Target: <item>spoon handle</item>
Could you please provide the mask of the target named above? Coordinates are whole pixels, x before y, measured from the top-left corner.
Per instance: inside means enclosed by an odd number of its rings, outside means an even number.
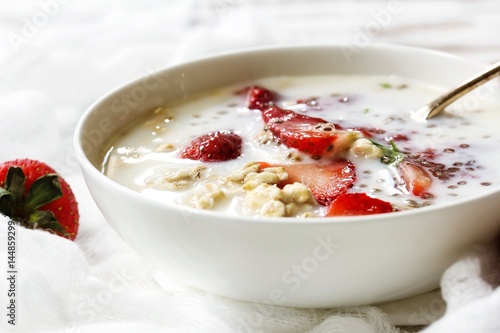
[[[462,96],[486,82],[500,75],[500,62],[498,62],[493,65],[484,71],[469,79],[461,84],[456,88],[441,96],[429,104],[429,112],[426,118],[426,120],[440,113],[450,104]]]

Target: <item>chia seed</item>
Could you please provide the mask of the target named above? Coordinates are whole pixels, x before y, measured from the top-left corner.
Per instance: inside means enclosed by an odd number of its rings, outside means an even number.
[[[434,195],[433,195],[430,193],[425,193],[421,195],[421,198],[426,199],[433,199],[435,198]]]

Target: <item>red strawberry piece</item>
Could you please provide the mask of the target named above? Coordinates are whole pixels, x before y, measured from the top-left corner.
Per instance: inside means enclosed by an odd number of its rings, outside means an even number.
[[[275,100],[276,102],[277,95],[276,93],[265,88],[258,86],[252,86],[248,88],[247,105],[248,109],[257,109],[263,111],[274,104]]]
[[[288,178],[284,184],[278,184],[282,186],[296,182],[302,183],[308,187],[319,204],[324,205],[328,205],[339,195],[352,187],[356,179],[355,168],[351,161],[342,160],[332,162],[328,164],[294,164],[270,165],[265,162],[260,164],[262,168],[270,166],[282,166],[288,174]]]
[[[342,193],[331,203],[325,216],[349,216],[366,215],[386,213],[394,211],[392,205],[388,202],[375,198],[369,196],[364,193]]]
[[[52,232],[74,241],[77,234],[79,225],[79,217],[78,206],[74,195],[70,187],[65,180],[56,173],[54,169],[42,162],[28,159],[20,159],[6,162],[0,165],[0,212],[19,224],[32,229],[38,228]]]
[[[312,155],[313,158],[319,158],[322,156],[339,157],[345,150],[349,148],[356,139],[360,137],[360,133],[355,131],[350,131],[340,130],[338,126],[316,117],[312,117],[276,107],[272,107],[262,112],[262,117],[268,128],[285,146],[296,149],[302,152]]]
[[[386,131],[379,128],[374,128],[360,127],[356,127],[355,130],[359,131],[367,138],[373,138],[382,137],[386,132]]]
[[[395,134],[390,137],[390,140],[397,141],[409,141],[409,137],[407,135],[403,134]]]
[[[402,160],[397,166],[397,170],[399,174],[404,182],[407,190],[414,195],[419,196],[425,195],[432,183],[432,179],[430,175],[421,167],[416,164],[410,162],[406,160]]]
[[[388,142],[393,141],[397,142],[404,141],[408,141],[410,140],[408,136],[404,134],[400,134],[388,135],[388,134],[385,130],[378,128],[358,127],[360,128],[355,128],[355,130],[359,131],[367,138],[376,138],[383,139]]]
[[[240,136],[232,132],[226,131],[217,131],[205,134],[193,140],[189,146],[181,153],[181,157],[189,159],[207,162],[224,161],[235,159],[241,155],[242,144],[242,140]]]
[[[262,112],[262,118],[274,135],[280,137],[283,133],[301,131],[308,129],[317,125],[325,124],[328,122],[319,117],[312,117],[276,107],[271,107]]]

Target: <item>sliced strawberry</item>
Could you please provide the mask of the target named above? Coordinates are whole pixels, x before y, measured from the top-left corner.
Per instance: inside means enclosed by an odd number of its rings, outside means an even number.
[[[359,131],[367,138],[376,138],[381,136],[385,134],[386,132],[386,131],[379,128],[372,128],[364,127],[360,127],[358,128],[354,128]]]
[[[352,187],[356,179],[355,168],[351,162],[344,160],[332,162],[328,164],[286,164],[278,165],[269,164],[265,162],[261,163],[261,167],[278,166],[283,167],[288,174],[288,178],[284,183],[278,185],[282,186],[296,182],[302,183],[308,187],[319,204],[323,205],[327,205],[335,199],[339,195]]]
[[[276,93],[265,88],[258,86],[252,86],[248,88],[247,105],[248,109],[257,109],[263,111],[275,103],[277,97]]]
[[[407,190],[414,195],[419,196],[425,195],[432,183],[432,179],[430,175],[421,167],[413,163],[406,160],[402,160],[397,166],[397,170],[404,182]]]
[[[189,159],[207,162],[224,161],[235,159],[241,155],[242,144],[242,140],[240,136],[232,132],[226,131],[217,131],[205,134],[193,140],[189,146],[181,153],[181,157]]]
[[[341,130],[337,125],[327,122],[320,118],[312,117],[276,107],[271,107],[262,112],[262,117],[268,128],[285,146],[296,149],[300,151],[311,155],[315,158],[319,158],[323,156],[336,157],[341,157],[342,153],[350,147],[354,141],[358,139],[361,135],[358,131],[353,131]]]
[[[283,133],[307,130],[317,125],[327,124],[327,121],[317,117],[312,117],[276,107],[271,107],[262,112],[262,118],[274,135],[280,137]]]
[[[392,212],[394,209],[390,203],[379,199],[370,197],[364,193],[342,193],[331,203],[325,216],[349,216],[366,215],[386,213]]]
[[[372,143],[381,149],[384,155],[380,160],[385,164],[392,165],[397,171],[404,183],[404,185],[408,192],[416,196],[421,196],[421,197],[429,195],[427,192],[432,183],[432,178],[422,166],[423,165],[437,165],[434,163],[427,161],[426,156],[435,156],[431,149],[419,155],[408,156],[399,150],[394,141],[390,139],[391,147],[387,147],[372,141]]]
[[[391,140],[398,142],[401,141],[408,141],[410,140],[408,136],[404,134],[395,134],[391,136],[390,139]]]
[[[54,170],[43,162],[27,159],[19,159],[6,162],[0,165],[0,212],[8,216],[14,221],[25,227],[48,230],[71,240],[75,239],[79,225],[79,217],[78,206],[74,195],[70,187],[65,180],[58,175]]]

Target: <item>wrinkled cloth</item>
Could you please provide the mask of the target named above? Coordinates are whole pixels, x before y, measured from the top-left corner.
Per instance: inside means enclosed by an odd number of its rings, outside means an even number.
[[[331,332],[385,333],[410,331],[439,332],[500,332],[499,248],[496,244],[479,246],[448,269],[442,278],[441,289],[404,300],[384,304],[337,309],[296,309],[234,301],[185,286],[180,281],[168,280],[163,273],[152,270],[107,224],[88,192],[73,152],[72,138],[75,125],[87,107],[100,96],[124,82],[176,63],[218,52],[253,46],[311,42],[336,42],[359,48],[374,42],[388,42],[430,47],[488,62],[494,62],[500,53],[500,42],[495,34],[499,30],[498,5],[495,1],[397,1],[392,4],[384,1],[361,2],[345,0],[336,2],[280,1],[221,0],[201,1],[85,1],[41,0],[0,3],[0,64],[0,161],[24,157],[42,160],[56,169],[71,185],[79,202],[81,217],[79,233],[75,243],[45,232],[15,227],[15,273],[9,273],[9,220],[0,216],[0,289],[1,298],[0,331],[35,332],[304,332],[316,333]],[[16,299],[16,326],[9,324],[9,299]],[[16,296],[9,297],[12,280]]]
[[[72,242],[46,232],[15,227],[15,268],[6,267],[8,255],[7,246],[0,248],[1,263],[0,268],[4,272],[15,270],[16,327],[3,320],[0,327],[9,331],[34,332],[133,332],[146,329],[151,332],[304,332],[312,333],[331,332],[389,333],[404,332],[395,325],[420,327],[431,324],[424,332],[499,332],[500,286],[500,245],[481,246],[460,260],[447,270],[442,279],[442,290],[377,306],[364,306],[335,309],[298,309],[234,301],[184,286],[179,282],[159,285],[154,278],[157,272],[151,271],[140,257],[124,243],[107,226],[96,223],[92,229],[81,234],[82,241]],[[7,217],[0,216],[0,243],[6,245],[9,233]],[[9,279],[1,279],[0,288],[4,293],[11,288]],[[92,218],[96,222],[103,219],[96,213]]]

